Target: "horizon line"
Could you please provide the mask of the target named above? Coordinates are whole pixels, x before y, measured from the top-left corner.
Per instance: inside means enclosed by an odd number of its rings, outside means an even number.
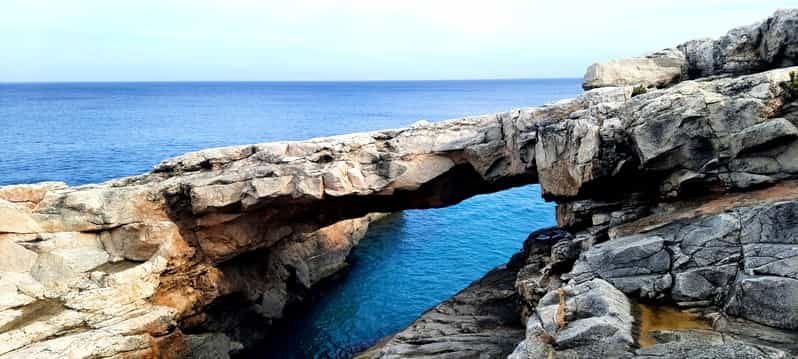
[[[15,84],[100,84],[123,83],[370,83],[393,82],[441,82],[474,81],[513,81],[536,80],[581,80],[583,77],[520,77],[518,78],[476,78],[438,79],[374,80],[95,80],[84,81],[80,80],[54,81],[0,81],[0,85]]]

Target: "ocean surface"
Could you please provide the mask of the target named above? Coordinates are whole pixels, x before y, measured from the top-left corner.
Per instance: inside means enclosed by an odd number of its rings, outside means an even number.
[[[420,120],[435,121],[538,105],[581,94],[580,79],[540,80],[430,81],[385,82],[205,83],[104,83],[0,84],[0,185],[55,180],[74,185],[105,181],[112,178],[143,173],[162,160],[189,151],[212,147],[282,140],[295,140],[353,132],[402,127]],[[429,308],[452,295],[495,266],[505,263],[519,248],[529,232],[554,224],[553,206],[540,200],[538,186],[526,186],[488,195],[477,196],[449,208],[403,211],[373,225],[366,237],[351,255],[349,269],[334,281],[323,286],[313,303],[293,317],[288,328],[265,344],[272,349],[262,357],[289,358],[346,358],[405,326]]]

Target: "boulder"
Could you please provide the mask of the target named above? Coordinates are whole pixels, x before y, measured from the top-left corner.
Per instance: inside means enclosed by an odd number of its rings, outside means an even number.
[[[526,339],[514,350],[513,357],[520,357],[524,354],[534,357],[596,357],[600,356],[613,357],[624,357],[633,345],[632,326],[634,319],[631,313],[631,305],[626,296],[604,280],[595,279],[581,284],[570,283],[559,289],[548,292],[539,302],[535,315],[529,318],[526,331]]]
[[[658,88],[677,83],[687,78],[687,60],[683,52],[674,48],[670,48],[640,57],[610,61],[603,63],[593,63],[587,70],[583,82],[583,88],[587,90],[604,87],[627,86],[638,86]]]

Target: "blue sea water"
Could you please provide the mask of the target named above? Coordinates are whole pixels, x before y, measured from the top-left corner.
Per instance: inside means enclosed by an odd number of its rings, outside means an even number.
[[[555,225],[553,205],[540,200],[539,186],[525,186],[492,194],[477,196],[453,206],[440,209],[410,210],[395,214],[372,225],[367,235],[351,254],[349,271],[322,289],[316,301],[307,307],[307,311],[289,321],[290,326],[268,341],[269,353],[262,356],[269,358],[346,358],[371,346],[381,338],[401,330],[426,310],[451,296],[498,265],[506,263],[512,254],[519,250],[523,241],[533,230]]]
[[[55,180],[77,185],[142,173],[166,158],[202,148],[280,140],[294,140],[360,131],[402,127],[422,119],[432,121],[496,112],[574,97],[582,91],[578,79],[537,80],[273,83],[100,83],[0,84],[0,185]],[[290,326],[270,342],[271,351],[263,356],[286,358],[345,357],[404,327],[430,307],[452,295],[489,270],[507,261],[531,231],[554,224],[553,206],[541,201],[538,186],[526,186],[488,195],[478,196],[448,208],[404,211],[374,224],[359,246],[352,251],[349,270],[334,283],[325,287],[312,305],[290,321]]]

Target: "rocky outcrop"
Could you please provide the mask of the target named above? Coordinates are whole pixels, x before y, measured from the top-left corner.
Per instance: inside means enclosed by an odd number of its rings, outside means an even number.
[[[718,75],[737,75],[758,72],[768,69],[798,65],[798,39],[795,29],[798,24],[798,10],[794,9],[778,10],[771,18],[756,24],[734,29],[718,39],[702,39],[689,41],[675,47],[656,52],[640,57],[593,64],[588,69],[584,78],[583,86],[586,90],[600,87],[638,85],[659,88],[671,85],[687,79],[693,79]]]
[[[426,312],[409,327],[390,337],[383,339],[379,345],[368,352],[355,356],[360,359],[375,358],[441,357],[450,358],[477,357],[502,357],[512,350],[524,336],[524,330],[516,309],[519,296],[514,289],[517,268],[502,267],[495,269],[454,296]]]
[[[543,122],[537,129],[536,166],[544,197],[557,201],[558,228],[534,233],[511,263],[522,263],[516,275],[516,290],[521,300],[515,308],[526,323],[526,337],[507,357],[512,358],[793,358],[798,352],[798,331],[795,310],[797,297],[794,229],[796,200],[795,100],[793,68],[777,69],[795,64],[796,10],[782,10],[760,25],[734,30],[721,39],[686,43],[692,46],[702,42],[704,50],[683,45],[644,57],[592,66],[585,77],[585,86],[625,86],[624,102],[603,101],[602,105],[574,111],[566,121]],[[601,96],[622,88],[608,87],[588,91],[584,96]],[[631,97],[631,86],[642,84],[654,88]],[[384,351],[390,351],[395,342],[377,344]]]
[[[190,319],[200,321],[201,325],[192,331],[225,333],[238,344],[253,345],[269,336],[273,321],[284,318],[284,313],[291,305],[301,305],[318,283],[347,266],[346,259],[351,250],[365,234],[371,222],[381,219],[386,214],[375,213],[359,218],[341,221],[308,234],[300,235],[290,240],[281,242],[269,248],[247,253],[218,266],[224,279],[221,297],[210,304],[200,316]]]
[[[199,314],[183,316],[175,309],[176,305],[155,304],[158,286],[169,270],[167,257],[175,259],[192,251],[173,222],[131,223],[107,231],[13,233],[3,230],[0,240],[0,357],[98,357],[113,356],[196,357],[219,358],[242,348],[241,342],[252,342],[266,334],[263,330],[248,330],[240,325],[248,315],[260,318],[259,328],[267,328],[269,321],[281,318],[285,306],[298,301],[314,285],[344,266],[347,253],[364,235],[370,222],[384,215],[370,214],[359,218],[341,221],[306,234],[297,234],[265,251],[257,251],[218,265],[213,273],[176,273],[187,281],[204,280],[206,275],[214,275],[216,286],[214,296],[224,303],[227,297],[245,298],[232,310],[221,310],[214,300]],[[33,212],[24,208],[37,208],[44,185],[0,187],[0,194],[22,199],[6,205],[37,230],[41,230]],[[6,216],[13,225],[16,217]]]
[[[645,230],[631,236],[621,236],[586,251],[576,264],[571,274],[576,282],[599,278],[605,279],[624,292],[644,299],[668,297],[684,305],[699,306],[713,305],[725,309],[727,313],[770,326],[798,330],[798,309],[794,304],[798,299],[798,279],[796,272],[797,246],[794,221],[798,216],[798,203],[795,199],[779,197],[768,200],[777,202],[729,208],[724,212],[677,220],[650,231]]]
[[[796,182],[790,181],[765,189],[729,195],[696,203],[678,203],[682,207],[619,225],[607,241],[585,248],[569,269],[552,282],[558,286],[547,288],[545,296],[524,300],[537,305],[527,321],[526,337],[509,357],[514,359],[558,357],[669,358],[701,357],[706,358],[793,358],[798,352],[798,332],[795,327],[795,294],[792,258],[797,247],[793,244],[792,211],[796,203]],[[557,244],[576,242],[575,237],[561,236]],[[530,275],[518,273],[518,283],[523,283]],[[557,254],[552,249],[549,256],[553,257]]]
[[[688,76],[671,76],[676,63],[649,58],[641,63],[668,67],[667,71],[625,77],[621,60],[612,75],[629,83],[648,78],[665,87],[634,96],[631,86],[597,88],[575,98],[540,107],[390,130],[292,142],[269,143],[205,150],[166,160],[146,174],[83,187],[48,184],[0,187],[0,357],[68,357],[220,355],[240,349],[243,339],[254,335],[240,331],[242,320],[254,320],[266,327],[316,282],[341,267],[342,260],[364,232],[371,213],[446,206],[474,195],[539,182],[545,199],[556,201],[559,230],[535,233],[508,267],[516,291],[507,290],[507,270],[494,272],[369,353],[373,356],[472,352],[511,353],[506,338],[524,339],[507,315],[504,299],[519,298],[511,308],[526,324],[526,337],[513,355],[571,357],[590,355],[654,357],[668,348],[712,357],[755,351],[763,356],[795,355],[795,300],[794,180],[798,174],[798,107],[789,65],[795,65],[796,10],[784,10],[761,24],[703,44],[712,50],[711,61],[697,60],[707,52],[680,47],[662,53],[685,55]],[[713,323],[711,330],[665,328],[651,335],[656,344],[642,349],[634,335],[636,300],[697,311]],[[723,73],[728,76],[691,79]]]
[[[608,283],[599,278],[576,285],[570,284],[549,292],[540,300],[534,314],[528,319],[526,329],[526,339],[518,345],[509,358],[515,359],[536,358],[544,358],[555,352],[565,357],[621,357],[634,345],[632,330],[633,319],[630,302],[623,294]]]
[[[449,205],[474,195],[537,181],[536,148],[540,121],[566,120],[572,112],[602,106],[601,101],[624,101],[626,90],[600,91],[555,105],[401,129],[297,142],[273,143],[201,151],[165,161],[148,174],[92,185],[71,188],[29,187],[37,195],[1,202],[5,224],[0,235],[2,254],[0,281],[5,289],[2,310],[4,347],[0,348],[0,356],[64,356],[121,355],[127,353],[159,353],[164,345],[174,352],[190,351],[192,343],[205,343],[190,337],[220,330],[236,341],[241,337],[225,319],[235,317],[215,309],[229,297],[245,298],[241,312],[266,324],[281,316],[285,306],[338,266],[364,225],[345,221],[372,213]],[[59,315],[41,317],[36,309],[41,301]],[[92,349],[80,344],[89,334],[98,348]],[[113,327],[118,339],[103,333]],[[19,187],[1,191],[17,194]],[[562,176],[558,167],[551,176]],[[329,232],[349,233],[340,237]],[[214,343],[225,338],[212,336]]]
[[[643,85],[647,87],[664,87],[688,79],[688,63],[685,54],[679,49],[669,48],[640,57],[592,64],[587,70],[583,82],[583,86],[586,90],[603,87],[614,86],[632,86]]]

